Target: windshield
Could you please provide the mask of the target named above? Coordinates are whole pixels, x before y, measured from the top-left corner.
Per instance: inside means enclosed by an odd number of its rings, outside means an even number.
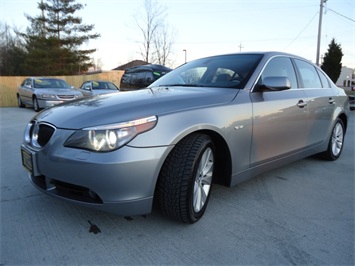
[[[113,83],[105,82],[99,82],[96,81],[92,82],[92,89],[97,90],[101,90],[99,89],[106,90],[118,90],[118,89]]]
[[[70,87],[64,80],[56,79],[35,79],[34,82],[34,87],[37,88],[47,88],[45,89],[52,88],[56,89],[59,88],[63,88],[70,89]]]
[[[152,83],[149,87],[164,86],[189,86],[208,87],[239,88],[243,88],[251,74],[259,62],[262,56],[261,54],[234,54],[228,55],[217,56],[195,60],[181,66]]]

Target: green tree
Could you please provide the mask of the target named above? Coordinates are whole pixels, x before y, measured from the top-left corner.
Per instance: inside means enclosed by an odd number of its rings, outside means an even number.
[[[84,50],[80,49],[81,45],[89,40],[98,38],[100,35],[96,33],[92,34],[90,32],[94,29],[94,25],[89,25],[83,24],[81,18],[74,16],[74,13],[84,7],[81,3],[75,3],[76,0],[46,0],[38,3],[38,7],[41,11],[40,15],[33,17],[26,15],[32,26],[27,28],[27,32],[22,35],[25,41],[25,45],[28,54],[24,62],[23,67],[27,75],[63,75],[74,74],[87,71],[93,64],[90,55],[97,49],[90,49]]]
[[[321,67],[323,71],[327,74],[334,83],[337,81],[341,73],[342,64],[341,62],[343,54],[342,52],[341,45],[336,43],[334,38],[333,38],[330,43],[328,49],[323,58],[323,61]]]
[[[41,37],[31,37],[26,40],[26,47],[28,54],[22,66],[25,71],[25,75],[31,75],[35,76],[44,75],[69,75],[78,72],[78,70],[76,67],[76,61],[75,54],[68,49],[64,47],[58,46],[58,40],[54,37],[47,37],[49,38]]]

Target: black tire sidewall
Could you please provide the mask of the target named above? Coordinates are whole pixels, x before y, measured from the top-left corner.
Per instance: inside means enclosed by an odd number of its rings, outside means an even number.
[[[24,106],[21,99],[19,95],[17,95],[18,107],[23,108],[21,107],[25,107]]]

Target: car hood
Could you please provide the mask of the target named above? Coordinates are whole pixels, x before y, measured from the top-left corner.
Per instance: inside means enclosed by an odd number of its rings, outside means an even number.
[[[155,115],[157,116],[180,111],[208,106],[219,105],[227,103],[233,100],[239,91],[238,89],[215,88],[173,87],[158,87],[160,88],[144,89],[140,90],[101,95],[85,99],[72,101],[68,103],[58,105],[43,111],[35,117],[36,120],[46,122],[52,124],[58,128],[73,129],[78,129],[95,126],[118,123]]]

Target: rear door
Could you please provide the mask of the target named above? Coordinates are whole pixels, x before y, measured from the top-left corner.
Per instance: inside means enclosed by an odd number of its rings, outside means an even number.
[[[307,145],[310,146],[323,142],[326,138],[331,127],[332,117],[335,110],[335,99],[329,82],[325,75],[317,68],[308,62],[298,59],[294,59],[300,78],[300,82],[308,99],[307,105],[308,109],[307,128]]]
[[[307,98],[303,90],[299,88],[294,67],[290,58],[285,56],[273,57],[267,64],[262,73],[257,84],[262,84],[262,80],[267,77],[287,77],[291,83],[291,89],[282,91],[269,91],[265,90],[251,93],[251,99],[253,103],[253,135],[251,149],[251,166],[258,165],[281,157],[295,152],[303,148],[307,142],[306,136],[307,118]]]

